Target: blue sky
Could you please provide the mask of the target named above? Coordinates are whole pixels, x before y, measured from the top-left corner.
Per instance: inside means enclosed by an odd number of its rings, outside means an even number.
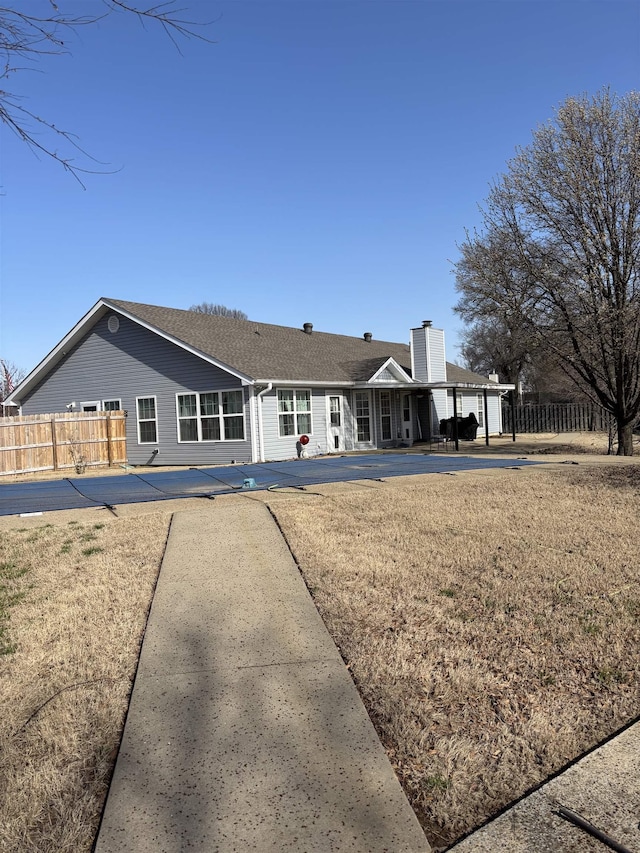
[[[161,32],[116,14],[68,39],[69,55],[45,58],[34,71],[15,76],[11,82],[28,108],[73,133],[109,174],[85,175],[85,191],[53,161],[36,157],[3,126],[0,136],[0,356],[30,371],[101,296],[186,308],[204,300],[244,310],[252,320],[294,326],[310,321],[317,330],[406,341],[409,328],[429,318],[446,332],[449,361],[455,359],[460,322],[451,310],[457,298],[451,267],[465,232],[479,223],[478,206],[518,145],[528,145],[533,129],[553,116],[553,110],[569,95],[595,92],[606,84],[620,94],[640,87],[640,0],[491,0],[289,0],[183,1],[193,19],[214,21],[205,31],[215,43],[181,42],[182,55]],[[101,7],[90,0],[58,0],[62,11]],[[26,0],[23,6],[42,10],[45,0]]]

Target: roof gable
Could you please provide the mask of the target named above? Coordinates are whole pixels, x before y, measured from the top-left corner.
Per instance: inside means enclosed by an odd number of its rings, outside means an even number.
[[[369,382],[378,384],[393,383],[412,383],[412,378],[399,364],[391,357],[382,363],[376,372],[370,377]]]

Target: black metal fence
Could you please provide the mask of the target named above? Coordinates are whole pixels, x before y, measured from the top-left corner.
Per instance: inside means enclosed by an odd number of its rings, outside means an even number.
[[[556,433],[586,431],[608,432],[613,422],[612,415],[600,407],[593,404],[524,404],[515,406],[515,433]],[[513,430],[511,406],[506,401],[503,405],[503,430],[508,433]]]

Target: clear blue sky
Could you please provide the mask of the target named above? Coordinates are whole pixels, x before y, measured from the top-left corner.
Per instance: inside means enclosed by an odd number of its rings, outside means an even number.
[[[52,161],[37,159],[4,127],[1,132],[0,355],[30,371],[101,296],[186,308],[203,300],[243,309],[253,320],[295,326],[309,320],[317,330],[406,341],[409,328],[427,318],[446,331],[449,360],[454,360],[460,322],[451,310],[456,300],[451,264],[466,230],[479,223],[478,207],[514,152],[569,94],[593,93],[606,84],[620,94],[640,87],[640,0],[504,0],[500,2],[453,0],[256,0],[180,0],[194,19],[214,20],[206,32],[216,43],[183,42],[181,56],[161,32],[118,14],[69,38],[70,55],[45,58],[38,68],[10,80],[27,107],[77,135],[82,146],[115,173],[85,176],[86,191]],[[62,11],[100,7],[92,0],[58,0]],[[44,0],[20,0],[21,7],[44,8]]]

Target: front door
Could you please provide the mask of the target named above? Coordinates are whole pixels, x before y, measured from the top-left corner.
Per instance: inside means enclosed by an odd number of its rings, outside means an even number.
[[[407,393],[401,393],[401,409],[402,439],[404,443],[413,444],[413,433],[412,402],[411,395]]]
[[[328,397],[328,438],[329,442],[328,451],[331,452],[344,451],[345,447],[344,434],[344,411],[343,398],[341,394],[335,394]]]

